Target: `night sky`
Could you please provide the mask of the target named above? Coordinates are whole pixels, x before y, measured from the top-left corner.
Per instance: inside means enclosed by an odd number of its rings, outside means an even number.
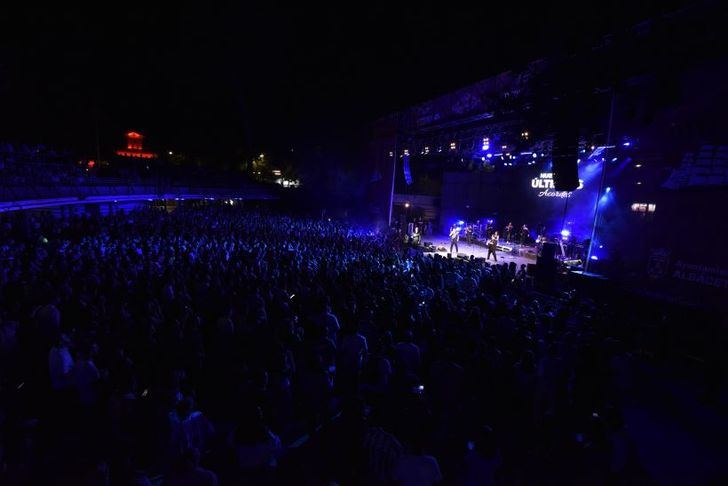
[[[332,9],[252,7],[242,4],[219,7],[203,2],[166,8],[124,2],[98,6],[96,11],[65,5],[40,8],[19,7],[0,13],[0,140],[45,144],[93,154],[97,126],[104,151],[120,145],[122,133],[129,128],[142,131],[156,148],[228,157],[238,154],[349,138],[379,116],[446,92],[545,55],[563,53],[657,13],[667,11],[684,2],[622,2],[584,5],[583,9],[543,2],[533,6],[477,2],[478,7],[410,7],[346,2]]]

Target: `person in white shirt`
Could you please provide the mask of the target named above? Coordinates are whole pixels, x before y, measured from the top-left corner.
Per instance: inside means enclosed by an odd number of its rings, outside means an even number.
[[[332,313],[331,304],[327,301],[323,306],[322,312],[317,317],[317,322],[325,334],[325,336],[336,342],[336,336],[340,328],[340,326],[337,317]]]
[[[368,351],[368,347],[366,338],[358,332],[358,326],[354,325],[345,326],[344,332],[340,340],[339,349],[340,364],[342,367],[354,369],[358,371],[361,367],[362,361]]]
[[[181,454],[180,461],[180,466],[170,474],[165,483],[174,486],[186,486],[190,485],[209,486],[218,486],[219,482],[216,474],[212,471],[199,466],[200,458],[200,453],[198,449],[194,448],[188,448]]]
[[[475,439],[468,442],[468,451],[464,458],[463,471],[463,484],[467,486],[492,486],[496,484],[497,473],[502,461],[496,443],[493,431],[489,426],[483,426]]]
[[[52,347],[49,353],[49,372],[52,386],[54,390],[61,390],[70,384],[70,373],[74,365],[74,361],[69,350],[70,339],[65,334],[61,334],[56,345]]]
[[[419,369],[421,360],[419,347],[413,343],[413,336],[411,331],[407,331],[402,335],[402,340],[395,345],[395,349],[396,355],[399,361],[404,367],[407,372],[414,373]]]
[[[83,347],[79,349],[78,358],[70,373],[70,378],[72,383],[77,389],[81,405],[86,406],[91,406],[95,404],[97,395],[96,390],[96,385],[100,378],[100,374],[93,361],[90,354],[89,348]]]
[[[434,485],[443,479],[438,462],[433,456],[422,454],[406,454],[401,457],[392,474],[392,479],[398,482],[404,486],[423,486]]]

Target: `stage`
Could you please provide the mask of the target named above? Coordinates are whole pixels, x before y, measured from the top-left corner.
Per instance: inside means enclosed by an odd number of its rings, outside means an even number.
[[[516,251],[510,253],[500,250],[496,252],[498,263],[507,263],[514,262],[520,267],[521,264],[536,263],[536,251],[535,247],[523,246],[513,243],[507,243],[502,240],[499,243],[499,248],[508,247],[512,248]],[[488,250],[483,242],[468,244],[463,237],[458,243],[459,250],[458,255],[470,257],[472,255],[476,258],[481,258],[486,259]],[[436,251],[428,254],[439,254],[446,257],[450,247],[450,238],[446,235],[433,235],[423,238],[422,242],[431,242],[437,248],[445,248],[445,251]],[[489,262],[493,263],[492,256]]]

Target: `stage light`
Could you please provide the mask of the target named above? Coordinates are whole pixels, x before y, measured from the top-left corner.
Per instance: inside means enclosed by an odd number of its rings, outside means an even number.
[[[617,161],[617,157],[615,157],[610,161],[612,162],[616,162]]]
[[[487,159],[485,157],[481,157],[481,161],[485,161]]]
[[[168,152],[169,155],[173,155],[173,152],[171,151]]]
[[[392,151],[389,152],[389,157],[393,157],[393,155],[394,155]]]
[[[489,153],[485,156],[489,159],[492,158],[492,154],[490,153]]]
[[[404,206],[407,208],[411,207],[410,206],[410,203],[408,202],[406,202]]]
[[[629,142],[624,142],[623,145],[624,147],[628,147],[632,144]]]
[[[640,185],[643,183],[640,181],[639,181],[635,184]]]
[[[596,255],[592,255],[591,258],[593,260],[598,260],[598,257]]]
[[[464,221],[460,220],[456,223],[459,225],[464,225],[465,223]]]
[[[533,153],[532,156],[532,158],[537,158],[537,154],[535,153]]]
[[[564,238],[568,238],[570,235],[571,234],[569,230],[567,229],[562,229],[560,235]]]
[[[409,151],[408,149],[404,149],[404,154],[405,156],[409,156],[410,154],[409,155]]]
[[[454,142],[450,142],[450,150],[455,150],[456,148],[456,143]]]
[[[641,168],[642,166],[642,164],[635,164],[635,166],[633,167],[637,168]]]
[[[606,191],[607,193],[611,192],[611,187],[606,187]]]
[[[602,249],[603,249],[603,245],[599,245],[599,248]]]

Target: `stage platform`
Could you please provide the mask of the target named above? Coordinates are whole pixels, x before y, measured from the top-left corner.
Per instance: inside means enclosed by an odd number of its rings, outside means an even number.
[[[497,251],[498,263],[507,263],[514,262],[520,267],[521,264],[536,263],[536,251],[534,247],[523,246],[513,243],[507,243],[501,240],[498,246],[514,248],[516,252]],[[462,237],[458,244],[459,248],[459,254],[468,256],[472,255],[476,258],[486,258],[488,251],[483,243],[476,243],[468,244]],[[423,237],[423,242],[431,242],[437,248],[444,247],[446,251],[435,251],[428,254],[439,254],[446,257],[450,247],[450,238],[446,235]],[[493,263],[492,256],[489,262]]]

